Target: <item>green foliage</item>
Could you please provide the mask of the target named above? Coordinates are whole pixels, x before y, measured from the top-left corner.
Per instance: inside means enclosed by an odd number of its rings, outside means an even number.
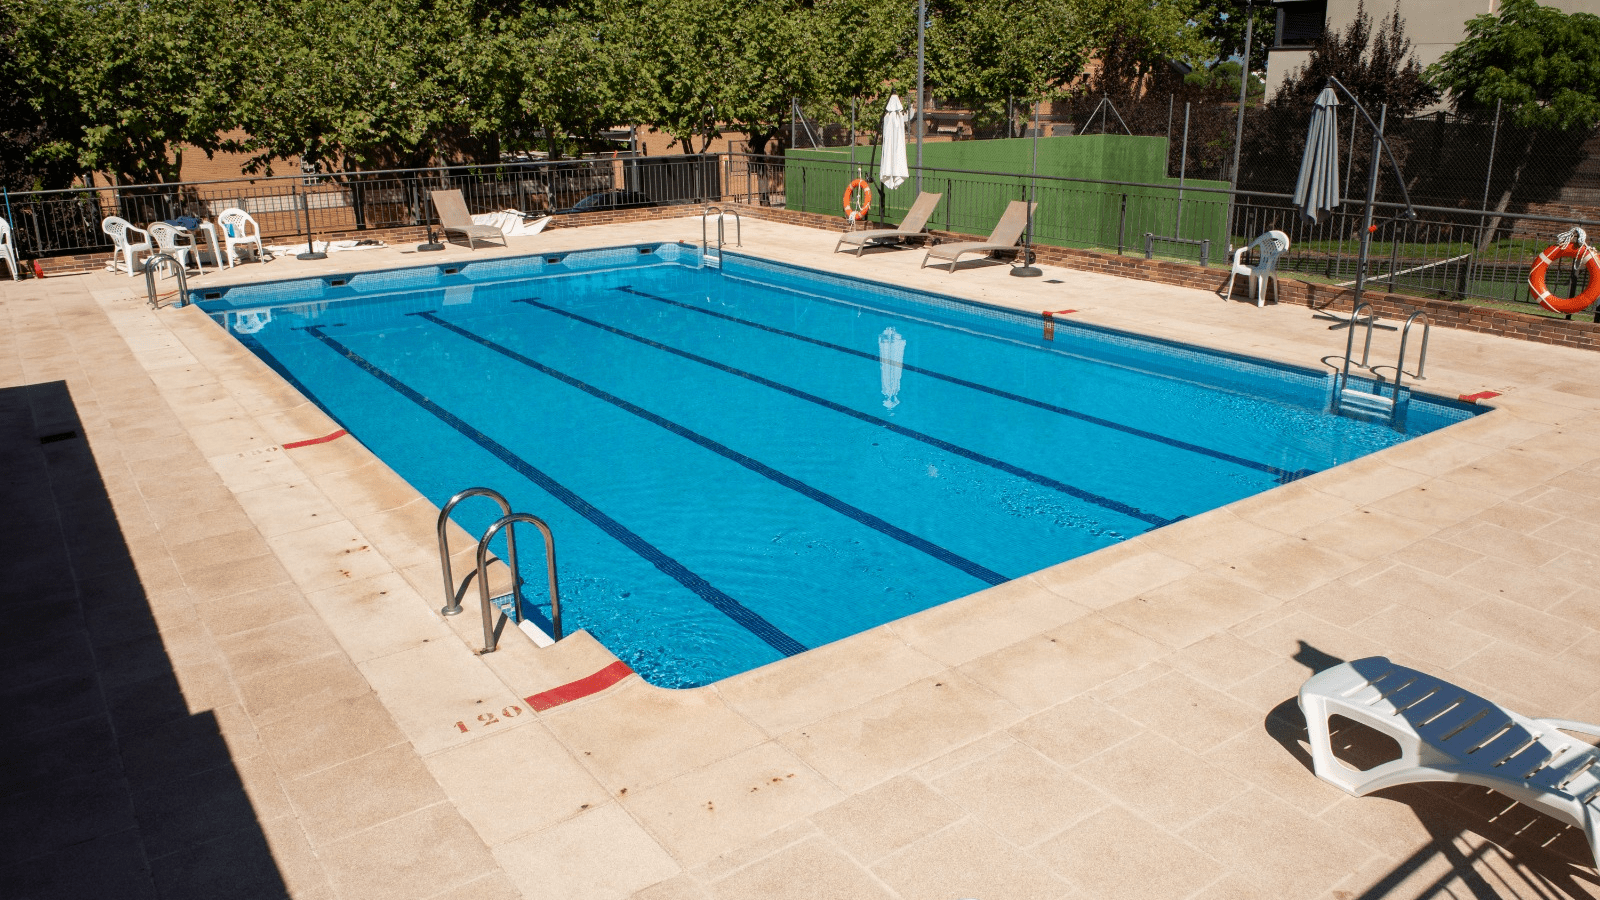
[[[1433,84],[1447,93],[1456,112],[1466,115],[1491,113],[1500,101],[1512,122],[1523,127],[1569,129],[1591,127],[1600,121],[1600,16],[1587,13],[1567,14],[1558,9],[1539,5],[1535,0],[1504,0],[1500,15],[1480,15],[1467,22],[1467,38],[1443,56],[1427,73]]]
[[[1206,69],[1195,70],[1184,77],[1185,84],[1199,88],[1217,91],[1231,98],[1236,98],[1239,92],[1241,67],[1237,61],[1230,60],[1217,63]],[[1247,98],[1257,98],[1265,93],[1265,81],[1259,76],[1252,73],[1249,81]]]
[[[1242,56],[1244,52],[1246,0],[1198,0],[1196,21],[1204,38],[1215,48],[1216,60],[1222,62]],[[1254,18],[1251,39],[1250,71],[1262,71],[1266,70],[1268,53],[1274,41],[1276,20],[1274,8],[1264,0],[1257,0],[1249,6]],[[1235,93],[1237,89],[1237,76],[1235,76]]]
[[[1338,78],[1376,118],[1380,107],[1387,103],[1390,118],[1408,116],[1433,104],[1439,98],[1439,91],[1429,83],[1414,55],[1412,42],[1405,34],[1405,22],[1399,15],[1398,7],[1374,29],[1371,16],[1365,11],[1364,0],[1358,4],[1356,16],[1342,33],[1329,30],[1317,41],[1305,66],[1293,73],[1273,96],[1269,104],[1276,109],[1308,110],[1331,76]]]
[[[1216,45],[1208,39],[1199,24],[1200,16],[1198,0],[1078,0],[1079,20],[1085,30],[1088,43],[1100,60],[1100,70],[1089,80],[1089,93],[1109,95],[1120,102],[1140,97],[1150,86],[1152,79],[1169,70],[1171,61],[1179,61],[1197,67],[1216,57]]]
[[[929,10],[935,20],[928,36],[929,78],[940,86],[941,94],[960,101],[974,110],[980,124],[1005,117],[1009,99],[1044,99],[1080,74],[1088,54],[1090,33],[1080,22],[1079,0],[1017,0],[1001,4],[991,0],[944,0]]]

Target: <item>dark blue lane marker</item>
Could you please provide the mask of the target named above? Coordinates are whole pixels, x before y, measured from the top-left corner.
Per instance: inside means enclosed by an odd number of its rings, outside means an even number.
[[[1306,469],[1291,472],[1276,466],[1150,432],[1135,427],[936,371],[903,363],[901,369],[960,386],[1120,432],[1272,475],[1280,483],[1287,483],[1314,473]],[[612,290],[624,292],[831,350],[878,362],[877,355],[745,319],[647,293],[623,285]]]
[[[440,326],[518,363],[542,373],[668,431],[824,506],[829,508],[908,546],[956,568],[992,586],[1007,582],[1009,578],[920,537],[718,442],[612,394],[440,318],[434,311],[408,313]]]
[[[520,299],[512,302],[527,304],[642,344],[753,382],[897,434],[928,444],[944,451],[998,470],[1157,527],[1169,524],[1171,520],[980,453],[780,383],[585,317],[578,314],[552,307],[535,299]]]
[[[321,326],[311,326],[305,331],[392,389],[471,440],[649,562],[665,575],[674,579],[782,654],[789,657],[808,649],[764,619],[613,519],[555,480],[488,436],[332,338],[322,333]]]
[[[342,428],[354,435],[347,423],[341,420],[296,374],[261,343],[254,334],[235,333],[234,337],[299,392]]]

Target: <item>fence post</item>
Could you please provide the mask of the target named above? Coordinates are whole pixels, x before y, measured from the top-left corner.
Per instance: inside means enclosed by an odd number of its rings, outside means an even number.
[[[1119,256],[1123,255],[1125,246],[1125,231],[1128,195],[1122,192],[1121,196],[1119,218],[1119,227],[1117,241],[1117,252]]]
[[[953,178],[947,178],[947,188],[945,200],[946,212],[946,233],[951,230],[953,199]]]

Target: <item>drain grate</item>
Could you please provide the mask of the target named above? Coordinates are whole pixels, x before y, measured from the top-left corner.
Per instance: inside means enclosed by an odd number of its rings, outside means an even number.
[[[77,438],[78,435],[76,431],[68,431],[42,436],[38,439],[41,445]]]

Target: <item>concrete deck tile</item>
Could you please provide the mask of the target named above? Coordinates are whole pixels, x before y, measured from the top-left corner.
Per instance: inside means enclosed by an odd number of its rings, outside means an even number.
[[[1169,525],[1141,536],[1141,541],[1157,552],[1199,568],[1207,568],[1236,554],[1263,546],[1280,538],[1282,533],[1242,519],[1226,507]]]
[[[1307,487],[1315,487],[1318,491],[1362,505],[1373,503],[1426,482],[1430,476],[1410,469],[1392,465],[1378,457],[1366,457],[1340,467],[1337,476],[1312,476],[1306,480]]]
[[[1459,614],[1450,618],[1437,617],[1424,612],[1400,606],[1391,607],[1351,627],[1351,631],[1387,648],[1387,653],[1416,659],[1422,669],[1435,670],[1452,668],[1495,641],[1491,636],[1459,624]]]
[[[1026,745],[1016,744],[939,778],[932,786],[1006,841],[1021,847],[1030,846],[1082,819],[1109,803],[1107,795],[1084,779],[1044,757]]]
[[[547,829],[494,847],[494,856],[525,896],[580,897],[607,900],[623,897],[679,874],[682,868],[617,803],[608,803]]]
[[[321,621],[314,615],[307,614],[289,618],[220,638],[217,642],[235,678],[248,678],[288,664],[303,662],[336,652],[339,646],[330,637]]]
[[[375,697],[367,695],[355,698],[338,700],[314,706],[304,705],[288,715],[258,725],[261,739],[283,778],[297,778],[403,742],[405,737],[393,724],[385,710]]]
[[[501,872],[497,871],[488,875],[452,888],[428,898],[428,900],[521,900],[523,894],[511,880]]]
[[[236,494],[238,502],[249,519],[263,536],[270,537],[317,526],[333,520],[339,514],[334,505],[308,480],[278,485]]]
[[[1600,590],[1585,589],[1570,595],[1549,609],[1552,614],[1592,630],[1600,630]]]
[[[1181,579],[1197,571],[1195,566],[1153,550],[1136,539],[1037,573],[1033,577],[1050,590],[1088,609],[1104,609],[1125,599]]]
[[[637,791],[743,751],[765,740],[763,733],[743,719],[710,690],[670,691],[651,686],[637,678],[630,678],[605,693],[549,711],[541,717],[553,733],[615,794],[625,787]]]
[[[1157,734],[1146,732],[1107,749],[1077,765],[1072,770],[1084,782],[1094,785],[1128,808],[1154,821],[1164,822],[1171,828],[1177,828],[1223,805],[1247,787],[1247,783],[1223,768]]]
[[[1283,599],[1292,598],[1322,583],[1354,570],[1360,566],[1363,560],[1318,545],[1303,537],[1287,537],[1275,543],[1238,557],[1228,563],[1220,564],[1209,571],[1267,594]]]
[[[1471,580],[1443,577],[1430,569],[1401,563],[1369,575],[1355,573],[1346,577],[1365,593],[1376,598],[1385,598],[1392,602],[1403,602],[1410,608],[1436,616],[1449,616],[1472,605],[1486,595],[1477,589],[1464,586],[1463,582]],[[1480,558],[1474,553],[1473,560]]]
[[[1316,896],[1330,888],[1374,854],[1353,837],[1262,792],[1252,791],[1240,795],[1227,806],[1204,817],[1184,829],[1180,835],[1223,864],[1283,896]]]
[[[864,702],[938,673],[942,667],[932,659],[908,647],[892,629],[882,626],[765,666],[744,677],[719,683],[717,691],[734,710],[772,735],[787,732],[837,711],[844,696],[852,695]]]
[[[1385,610],[1395,602],[1395,597],[1366,589],[1354,581],[1363,573],[1359,570],[1300,595],[1282,606],[1282,610],[1303,613],[1347,629]]]
[[[418,751],[425,754],[470,740],[476,731],[511,729],[534,721],[520,698],[476,661],[474,653],[456,641],[440,640],[358,663],[357,667]],[[458,721],[469,729],[462,733]]]
[[[1452,580],[1484,592],[1517,602],[1535,609],[1547,609],[1579,589],[1578,585],[1564,579],[1547,574],[1544,570],[1501,559],[1481,558],[1451,576]]]
[[[1293,613],[1248,634],[1238,634],[1243,640],[1267,652],[1286,658],[1295,658],[1306,650],[1342,661],[1383,654],[1383,645],[1350,629],[1342,628],[1302,613]]]
[[[448,803],[441,803],[373,827],[316,849],[340,900],[404,900],[431,897],[453,887],[483,878],[494,870],[495,862],[475,834]]]
[[[632,895],[632,900],[711,900],[710,890],[690,875],[680,875],[648,887]]]
[[[463,745],[437,751],[423,760],[452,802],[488,845],[494,846],[567,820],[610,801],[608,792],[547,729],[535,722],[522,727],[491,733]]]
[[[1021,718],[1016,708],[954,672],[926,679],[782,736],[781,742],[833,783],[851,792],[871,786]]]
[[[396,573],[390,572],[370,578],[314,592],[307,596],[306,603],[315,610],[352,661],[360,663],[448,638],[451,634],[428,603]]]
[[[1079,697],[1048,709],[1012,726],[1009,734],[1061,765],[1072,766],[1130,739],[1142,730],[1139,725],[1100,701],[1090,697]]]
[[[265,723],[291,716],[307,708],[319,708],[332,702],[366,697],[371,689],[349,658],[340,652],[273,669],[254,677],[238,679],[238,695],[257,723]]]
[[[197,603],[221,600],[235,595],[277,586],[289,581],[289,575],[280,561],[280,557],[271,553],[251,557],[220,561],[183,573],[182,578]],[[141,568],[140,579],[148,581],[148,573]]]
[[[1036,575],[1017,579],[894,622],[888,627],[914,649],[946,665],[958,665],[1060,624],[1069,622],[1085,614],[1086,608],[1046,589]]]
[[[844,795],[779,744],[768,742],[646,789],[630,792],[619,801],[684,868],[692,868],[748,843],[752,839],[780,829],[841,801]]]
[[[271,445],[236,452],[207,457],[209,463],[231,491],[236,493],[295,483],[304,479],[305,475],[286,454],[281,448]]]
[[[848,897],[854,900],[892,900],[896,897],[874,877],[823,839],[814,838],[784,850],[738,871],[712,885],[712,896],[719,900],[746,900],[755,896],[772,900],[812,900],[819,897]]]
[[[1232,581],[1210,573],[1197,573],[1160,587],[1143,592],[1134,598],[1104,609],[1103,616],[1169,647],[1181,648],[1233,625],[1280,602],[1276,599]]]
[[[900,776],[853,795],[831,807],[812,816],[810,820],[855,859],[871,864],[885,856],[957,821],[965,815],[962,808],[918,778],[907,776]]]
[[[267,539],[276,554],[288,567],[288,573],[303,590],[309,592],[330,588],[387,573],[393,569],[353,524],[346,521],[336,521],[308,529],[273,536]]]
[[[960,671],[968,678],[999,695],[1023,711],[1032,713],[1094,688],[1127,671],[1161,656],[1168,648],[1102,616],[1090,615],[1056,629],[1020,642],[962,666]]]
[[[314,845],[319,847],[372,826],[416,811],[443,801],[446,795],[410,747],[402,742],[321,770],[285,781],[282,785],[302,826]]]
[[[1179,673],[1171,673],[1111,701],[1108,705],[1148,728],[1158,728],[1183,747],[1202,752],[1250,728],[1259,726],[1258,715],[1231,697]]]
[[[396,508],[352,519],[356,526],[396,569],[417,565],[438,565],[439,554],[436,527],[439,510],[432,502],[424,498],[417,498]],[[523,535],[519,542],[519,565],[526,566],[526,572],[533,573],[542,569],[542,549],[536,532],[529,528],[519,529]],[[536,581],[525,589],[529,595],[542,585],[542,581]]]
[[[1233,514],[1250,523],[1286,534],[1294,534],[1357,508],[1357,503],[1315,489],[1302,480],[1267,493],[1255,495],[1236,502],[1228,507]]]
[[[1170,900],[1185,897],[1224,875],[1224,867],[1180,838],[1119,806],[1112,804],[1040,846],[1036,852],[1050,867],[1084,892],[1086,896],[1111,900],[1142,898],[1146,900]]]
[[[822,832],[809,820],[802,820],[765,835],[691,870],[687,874],[703,884],[712,884],[748,866],[820,836]]]
[[[1536,652],[1555,655],[1571,646],[1584,636],[1585,629],[1575,628],[1573,622],[1564,618],[1530,609],[1522,604],[1496,597],[1488,597],[1481,602],[1463,610],[1452,617],[1455,622],[1494,638],[1507,641]]]
[[[978,825],[962,822],[935,833],[876,863],[871,869],[904,900],[936,900],[953,896],[1006,897],[1022,900],[1055,900],[1068,892],[1068,885],[1037,860],[1009,845]]]
[[[1440,533],[1439,538],[1477,552],[1481,557],[1535,567],[1545,565],[1565,552],[1565,548],[1554,546],[1549,542],[1511,529],[1489,524],[1476,524]]]
[[[398,508],[416,499],[417,492],[386,465],[375,460],[353,468],[311,476],[316,485],[343,514],[353,520],[376,513]]]

